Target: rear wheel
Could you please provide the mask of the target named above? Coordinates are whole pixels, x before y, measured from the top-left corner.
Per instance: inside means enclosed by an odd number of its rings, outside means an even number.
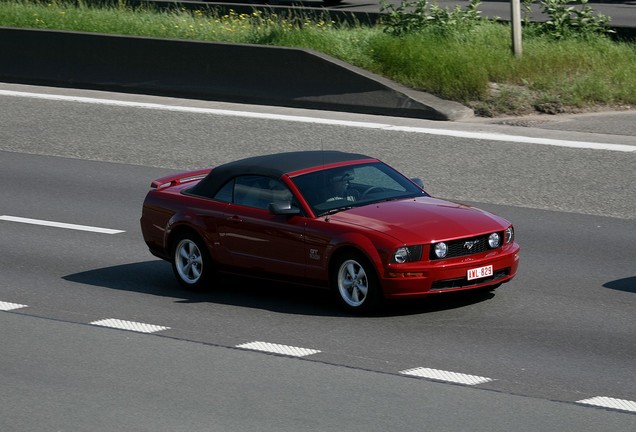
[[[341,304],[345,309],[356,312],[370,312],[376,309],[379,304],[381,298],[379,285],[373,268],[369,261],[361,255],[356,253],[347,253],[337,259],[332,277],[332,285]]]
[[[213,272],[212,263],[204,243],[198,236],[192,233],[183,233],[174,242],[172,267],[175,276],[180,284],[185,288],[191,290],[201,290],[205,288]]]

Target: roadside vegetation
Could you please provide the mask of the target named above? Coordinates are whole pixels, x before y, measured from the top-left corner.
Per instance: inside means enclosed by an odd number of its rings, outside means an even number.
[[[77,31],[307,48],[322,52],[410,87],[470,106],[479,115],[489,117],[538,113],[582,112],[600,109],[634,109],[636,101],[636,43],[611,39],[608,18],[597,14],[582,0],[576,0],[576,8],[568,0],[542,0],[538,3],[523,2],[523,54],[519,57],[513,55],[511,47],[511,29],[509,24],[482,18],[479,9],[479,0],[472,0],[465,8],[444,9],[426,0],[404,0],[398,7],[379,0],[385,19],[372,26],[333,21],[326,15],[303,16],[300,11],[282,17],[272,12],[255,11],[251,14],[221,13],[210,7],[203,10],[172,9],[156,10],[149,6],[131,7],[123,0],[113,5],[83,1],[56,1],[0,0],[0,26]],[[550,18],[544,22],[531,22],[526,18],[533,7],[538,7]]]

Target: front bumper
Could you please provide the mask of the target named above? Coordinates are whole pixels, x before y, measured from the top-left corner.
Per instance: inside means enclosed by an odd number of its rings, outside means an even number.
[[[516,275],[519,263],[519,255],[520,247],[516,242],[501,249],[487,252],[481,254],[437,261],[426,261],[423,266],[422,263],[410,263],[406,265],[391,265],[380,279],[385,298],[392,298],[419,297],[443,292],[458,291],[498,286],[498,285],[509,281]],[[469,280],[467,276],[469,270],[489,265],[493,266],[493,275],[484,278]]]

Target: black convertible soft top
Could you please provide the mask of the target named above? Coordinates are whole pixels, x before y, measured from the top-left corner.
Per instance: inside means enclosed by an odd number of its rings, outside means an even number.
[[[350,161],[368,159],[376,159],[366,155],[330,150],[318,151],[300,151],[271,154],[251,157],[227,163],[213,168],[211,172],[196,185],[188,190],[188,194],[211,197],[224,185],[231,179],[239,175],[251,174],[279,178],[284,174],[318,166]]]

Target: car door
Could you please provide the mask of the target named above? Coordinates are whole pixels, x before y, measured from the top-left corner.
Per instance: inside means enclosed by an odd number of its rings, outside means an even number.
[[[304,237],[305,219],[302,215],[277,215],[270,212],[268,208],[270,202],[292,199],[291,191],[279,180],[253,175],[236,177],[234,184],[234,202],[227,208],[228,216],[219,225],[219,237],[222,244],[231,255],[234,267],[240,271],[246,271],[255,276],[269,276],[296,281],[305,277],[306,258]]]

